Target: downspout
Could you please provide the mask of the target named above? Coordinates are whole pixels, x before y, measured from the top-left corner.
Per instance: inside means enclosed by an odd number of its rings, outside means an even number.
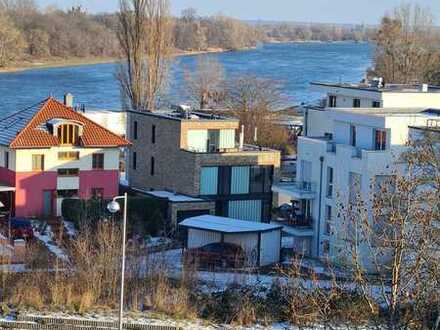
[[[319,200],[318,210],[317,229],[317,257],[319,257],[320,247],[320,229],[321,223],[322,195],[323,175],[323,166],[324,158],[322,155],[320,158],[320,177],[319,192],[319,196],[318,200]]]

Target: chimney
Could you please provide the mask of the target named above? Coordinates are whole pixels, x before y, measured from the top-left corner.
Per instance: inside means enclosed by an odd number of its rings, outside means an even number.
[[[429,88],[428,84],[424,84],[426,83],[422,84],[422,92],[428,92],[428,88]]]
[[[64,96],[64,105],[68,107],[73,107],[73,95],[70,93],[66,93]]]
[[[241,126],[240,139],[240,143],[239,147],[241,151],[242,150],[244,145],[244,125]]]

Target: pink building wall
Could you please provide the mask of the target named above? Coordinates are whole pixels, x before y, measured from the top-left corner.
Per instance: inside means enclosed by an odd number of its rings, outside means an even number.
[[[15,216],[28,217],[37,217],[43,215],[44,205],[44,191],[51,191],[55,192],[57,189],[57,172],[47,172],[22,172],[16,173],[15,212]],[[80,171],[79,176],[79,197],[82,199],[88,199],[92,197],[91,193],[93,188],[102,188],[104,191],[104,198],[109,199],[117,195],[119,188],[119,172],[116,170],[92,170],[90,171]],[[52,205],[55,214],[56,203],[53,200]]]
[[[79,194],[81,199],[88,199],[92,197],[91,192],[92,188],[104,188],[104,198],[108,199],[112,198],[118,194],[119,188],[119,170],[89,170],[87,171],[80,171],[79,178]]]
[[[26,217],[39,216],[43,213],[44,205],[44,190],[55,191],[57,187],[57,172],[18,172],[16,175],[15,209],[15,215]]]
[[[4,167],[0,167],[0,182],[5,183],[11,186],[15,186],[15,172]]]

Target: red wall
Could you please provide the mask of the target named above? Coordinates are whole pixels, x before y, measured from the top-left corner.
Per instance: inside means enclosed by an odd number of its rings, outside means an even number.
[[[42,214],[44,205],[43,196],[43,190],[56,190],[57,180],[57,172],[20,172],[16,174],[16,182],[15,205],[15,212],[16,216],[23,216],[27,217],[34,216],[38,216]]]
[[[15,172],[5,168],[6,167],[0,167],[0,182],[5,183],[11,186],[15,186]]]
[[[104,198],[108,199],[112,198],[118,194],[119,188],[119,170],[91,170],[89,171],[80,171],[80,178],[79,182],[80,188],[79,194],[81,199],[87,199],[91,198],[91,188],[104,188]]]
[[[16,174],[15,212],[16,216],[30,217],[35,216],[39,216],[43,213],[44,205],[44,196],[43,192],[46,190],[51,190],[55,191],[57,188],[57,172],[20,172]],[[91,192],[92,188],[104,188],[104,198],[108,199],[112,198],[118,194],[119,186],[119,172],[116,170],[92,170],[90,171],[80,171],[79,178],[79,198],[84,199],[91,198]]]

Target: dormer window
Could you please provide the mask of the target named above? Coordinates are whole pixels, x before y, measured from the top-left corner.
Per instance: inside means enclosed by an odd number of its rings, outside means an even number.
[[[74,124],[63,124],[57,127],[57,133],[60,144],[65,145],[77,145],[79,142],[79,126]]]

